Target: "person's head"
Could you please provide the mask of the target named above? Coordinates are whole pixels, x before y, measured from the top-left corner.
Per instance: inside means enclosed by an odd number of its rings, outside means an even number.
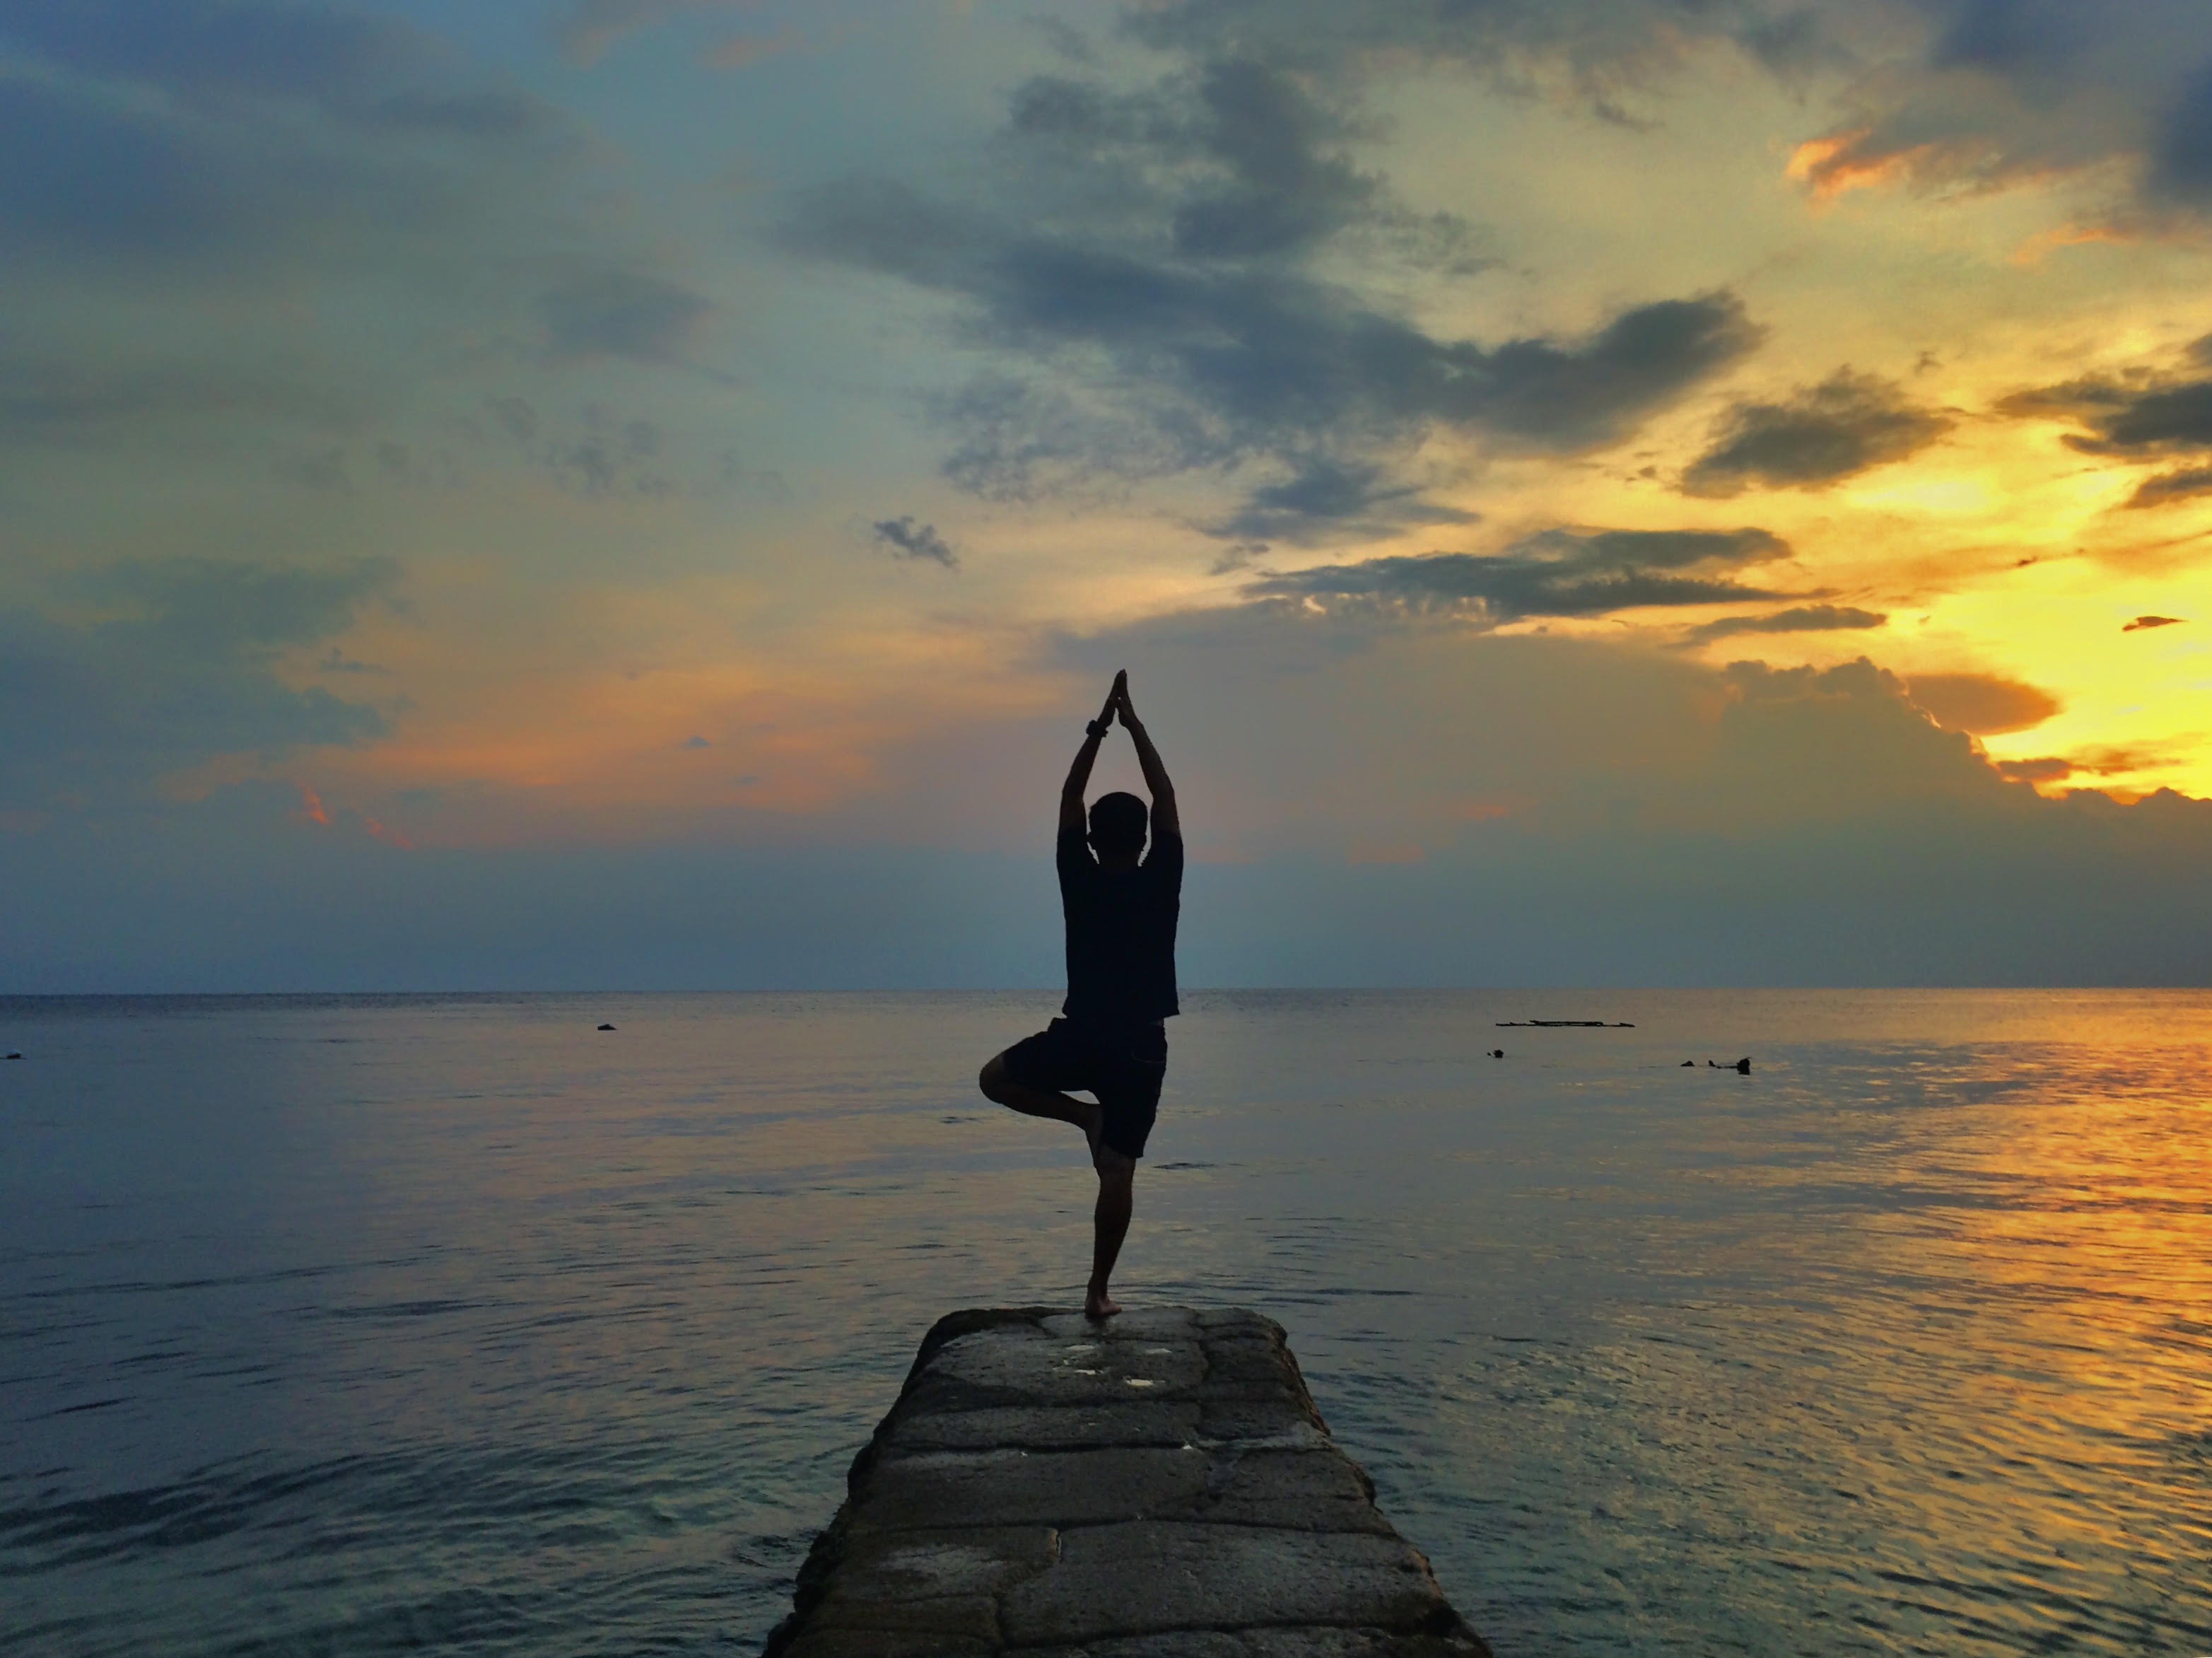
[[[1142,799],[1124,791],[1103,794],[1089,808],[1089,841],[1094,851],[1102,858],[1137,855],[1143,848],[1148,831],[1149,808]]]

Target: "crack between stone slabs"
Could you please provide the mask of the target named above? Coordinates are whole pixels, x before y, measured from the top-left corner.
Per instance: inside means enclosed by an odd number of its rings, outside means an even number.
[[[1232,1637],[1249,1631],[1312,1629],[1371,1630],[1390,1637],[1420,1635],[1446,1637],[1462,1630],[1475,1632],[1447,1602],[1438,1612],[1432,1612],[1411,1625],[1393,1625],[1366,1619],[1298,1619],[1279,1621],[1258,1620],[1233,1623],[1207,1623],[1148,1629],[1138,1634],[1094,1637],[1100,1642],[1143,1640],[1188,1633],[1218,1633]],[[1020,1654],[1088,1649],[1090,1642],[1062,1643],[1051,1647],[1006,1647],[1001,1649],[1010,1658]]]
[[[891,1525],[872,1524],[853,1534],[857,1537],[906,1537],[1016,1528],[1031,1525],[1044,1526],[1060,1534],[1139,1524],[1202,1526],[1216,1531],[1240,1530],[1278,1535],[1407,1540],[1393,1527],[1388,1533],[1352,1527],[1276,1525],[1242,1520],[1218,1520],[1199,1515],[1145,1515],[1091,1521],[1053,1522],[1014,1521],[985,1521],[970,1524],[938,1524]]]
[[[1322,1537],[1352,1537],[1396,1541],[1413,1546],[1394,1529],[1388,1534],[1352,1528],[1272,1525],[1259,1521],[1210,1519],[1204,1516],[1142,1515],[1132,1518],[1062,1523],[1050,1527],[1055,1533],[1055,1550],[1059,1536],[1134,1525],[1199,1525],[1217,1532],[1234,1530],[1274,1535]],[[875,1534],[887,1536],[905,1535],[915,1530],[959,1531],[1006,1528],[1000,1525],[931,1528],[874,1528]],[[1018,1526],[1027,1522],[1016,1522],[1006,1523]]]

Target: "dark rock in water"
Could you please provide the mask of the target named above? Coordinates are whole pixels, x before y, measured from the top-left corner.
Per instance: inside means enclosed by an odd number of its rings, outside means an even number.
[[[600,1031],[613,1031],[617,1029],[613,1023],[601,1023],[596,1028]]]
[[[1749,1075],[1751,1071],[1751,1061],[1748,1057],[1745,1057],[1729,1065],[1723,1065],[1710,1060],[1706,1062],[1710,1068],[1733,1070],[1741,1074]]]
[[[1504,1052],[1501,1048],[1491,1051],[1490,1058],[1501,1059],[1504,1057]]]
[[[1601,1020],[1574,1019],[1529,1019],[1495,1022],[1498,1028],[1515,1028],[1634,1029],[1632,1022],[1607,1022]]]
[[[9,1060],[20,1060],[24,1057],[21,1052],[9,1052],[3,1057]]]
[[[1277,1325],[1248,1310],[1168,1308],[1095,1321],[1046,1309],[977,1309],[948,1315],[927,1336],[899,1398],[851,1467],[848,1497],[799,1570],[793,1612],[768,1639],[764,1658],[987,1658],[1006,1652],[1205,1658],[1487,1658],[1488,1649],[1443,1597],[1422,1556],[1400,1538],[1373,1504],[1371,1482],[1332,1442]]]
[[[1696,1062],[1692,1060],[1686,1060],[1681,1062],[1681,1067],[1693,1067]]]

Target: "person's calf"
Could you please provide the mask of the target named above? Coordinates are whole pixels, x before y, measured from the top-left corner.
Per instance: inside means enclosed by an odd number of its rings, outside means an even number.
[[[1085,1297],[1085,1314],[1093,1318],[1108,1317],[1121,1310],[1108,1291],[1110,1277],[1129,1225],[1133,1206],[1133,1186],[1135,1159],[1101,1144],[1093,1153],[1099,1180],[1099,1192],[1095,1212],[1094,1262]]]

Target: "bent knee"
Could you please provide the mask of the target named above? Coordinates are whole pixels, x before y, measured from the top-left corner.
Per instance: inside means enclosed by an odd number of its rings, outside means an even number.
[[[978,1084],[983,1095],[995,1102],[1004,1103],[1004,1090],[1009,1079],[1004,1055],[1002,1052],[987,1061],[979,1073]]]

